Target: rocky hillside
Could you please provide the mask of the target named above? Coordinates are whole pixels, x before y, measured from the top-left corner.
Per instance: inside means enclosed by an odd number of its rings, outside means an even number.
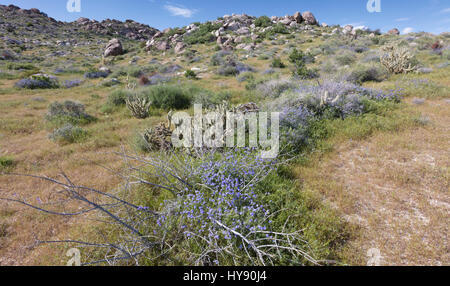
[[[84,18],[81,18],[74,22],[62,22],[49,17],[44,13],[35,8],[27,10],[13,5],[6,6],[0,4],[0,31],[5,41],[18,41],[26,43],[31,39],[35,40],[39,38],[45,40],[51,40],[56,38],[61,41],[68,41],[75,42],[78,37],[74,37],[74,35],[84,34],[88,36],[102,35],[112,37],[126,38],[132,40],[147,40],[152,38],[158,31],[158,30],[149,26],[130,20],[124,22],[108,19],[101,22]]]
[[[253,50],[265,39],[269,39],[277,34],[288,34],[302,32],[312,34],[318,32],[323,35],[321,28],[327,28],[328,24],[322,23],[319,27],[319,22],[311,12],[296,12],[293,16],[288,15],[281,17],[272,16],[271,18],[264,16],[258,18],[244,14],[240,15],[226,15],[216,20],[204,23],[194,23],[182,28],[171,28],[161,31],[146,25],[130,20],[124,22],[108,19],[101,22],[84,18],[69,23],[55,20],[37,9],[22,9],[13,5],[0,5],[0,36],[7,46],[18,47],[24,50],[38,46],[50,46],[54,45],[61,46],[74,46],[83,45],[81,41],[85,39],[90,42],[83,44],[91,44],[91,39],[102,39],[98,44],[105,44],[105,39],[116,38],[131,40],[146,41],[146,49],[164,51],[174,48],[176,53],[183,52],[188,45],[215,42],[223,49],[228,50],[236,49]],[[341,27],[337,26],[331,30],[327,30],[329,34],[343,33],[356,35],[357,31],[351,26]]]

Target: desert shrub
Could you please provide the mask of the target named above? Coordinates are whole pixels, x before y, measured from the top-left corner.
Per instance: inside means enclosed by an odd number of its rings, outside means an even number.
[[[57,79],[43,74],[35,74],[37,75],[33,75],[29,78],[20,80],[14,85],[19,88],[32,89],[47,89],[58,88],[59,86]]]
[[[74,125],[81,124],[87,124],[96,120],[95,117],[90,115],[85,112],[85,107],[83,104],[71,101],[65,101],[61,103],[59,102],[54,102],[49,106],[48,111],[46,115],[47,120],[58,125],[61,125],[66,123],[70,123]]]
[[[344,118],[355,115],[359,115],[365,112],[365,100],[382,101],[389,101],[398,102],[399,98],[399,93],[395,90],[387,93],[379,90],[365,88],[351,83],[330,81],[328,80],[319,85],[307,84],[300,85],[279,97],[268,105],[268,110],[283,110],[287,107],[294,108],[304,107],[317,118]]]
[[[261,97],[262,98],[277,98],[283,93],[286,91],[296,88],[299,85],[291,81],[285,80],[278,80],[274,79],[276,80],[272,80],[266,81],[261,83],[256,86],[256,90]]]
[[[381,64],[391,73],[395,74],[406,73],[414,71],[417,69],[417,63],[413,55],[405,48],[396,47],[391,45],[388,45],[382,48],[384,53],[380,58]]]
[[[168,110],[173,109],[177,110],[189,108],[191,104],[192,94],[188,89],[173,85],[159,85],[153,86],[140,90],[140,94],[151,102],[154,107]]]
[[[222,63],[217,71],[217,74],[224,76],[234,76],[238,75],[242,73],[250,72],[254,72],[253,68],[238,61],[232,57],[229,57],[227,60]]]
[[[347,76],[347,80],[353,83],[356,83],[361,84],[365,82],[370,81],[380,82],[386,79],[386,73],[382,68],[375,65],[357,65],[356,67],[352,69],[349,75]]]
[[[256,19],[254,23],[256,27],[260,27],[264,28],[268,27],[272,25],[272,23],[271,19],[267,16],[261,16]]]
[[[0,156],[0,172],[7,171],[14,167],[15,163],[13,159],[13,158],[6,156]]]
[[[293,65],[294,63],[294,69],[293,74],[298,77],[304,79],[308,79],[313,78],[317,76],[317,73],[312,70],[308,69],[306,65],[307,61],[310,60],[311,57],[303,52],[296,49],[293,49],[289,56],[289,60]]]
[[[189,79],[193,79],[196,80],[198,79],[197,75],[194,71],[190,70],[187,70],[185,73],[185,77]]]
[[[228,51],[219,51],[212,56],[211,61],[211,65],[219,67],[217,71],[218,75],[229,76],[235,76],[241,73],[246,72],[253,72],[254,70],[253,68],[238,61],[233,53]]]
[[[380,54],[379,56],[378,52],[373,51],[369,51],[369,52],[365,54],[362,60],[363,63],[380,63]]]
[[[350,52],[343,52],[343,53],[336,55],[335,59],[338,64],[342,66],[351,65],[356,62],[356,56],[354,53]]]
[[[210,33],[218,29],[223,25],[219,23],[215,24],[208,22],[198,26],[198,29],[188,35],[184,36],[183,40],[187,44],[191,45],[196,44],[203,44],[207,43],[212,42],[215,40],[215,36]]]
[[[299,106],[297,107],[285,107],[281,113],[280,118],[280,145],[283,152],[299,152],[303,148],[309,143],[309,133],[308,135],[309,124],[313,119],[313,113],[303,106]]]
[[[274,68],[285,68],[286,66],[281,60],[280,58],[274,58],[271,64],[271,67]]]
[[[85,78],[91,79],[104,78],[108,77],[109,73],[105,71],[92,70],[87,72],[84,75]]]
[[[109,104],[113,106],[121,106],[126,105],[126,101],[127,99],[131,94],[132,93],[126,90],[116,90],[114,91],[108,95],[107,104]]]
[[[321,66],[321,72],[328,74],[333,74],[337,72],[338,70],[338,68],[333,61],[327,60],[329,61],[324,61]]]
[[[128,67],[128,75],[132,76],[130,77],[138,78],[144,74],[144,72],[140,67],[136,66],[132,66]]]
[[[271,32],[281,34],[289,34],[289,31],[286,26],[280,23],[279,23],[275,25],[272,30],[269,31]]]
[[[59,128],[54,130],[49,136],[50,139],[60,144],[66,144],[79,143],[83,141],[87,138],[88,132],[83,129],[77,126],[75,126],[69,123]]]
[[[224,102],[228,102],[231,98],[231,94],[228,92],[211,92],[206,90],[202,90],[204,91],[197,92],[194,97],[193,102],[196,104],[202,104],[203,107],[207,108],[211,108]]]

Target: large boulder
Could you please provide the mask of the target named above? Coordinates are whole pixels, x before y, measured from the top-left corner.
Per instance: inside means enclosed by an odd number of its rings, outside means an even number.
[[[183,53],[186,47],[186,46],[187,45],[182,42],[178,42],[175,46],[174,50],[176,54],[180,54]]]
[[[306,24],[313,25],[319,24],[318,23],[315,17],[311,12],[307,11],[302,14],[302,17]]]
[[[156,49],[160,51],[165,51],[169,49],[170,49],[170,45],[168,41],[164,40],[156,44]]]
[[[117,56],[123,54],[123,48],[121,43],[120,40],[116,39],[113,39],[108,42],[104,55],[106,57],[113,56]]]
[[[300,12],[296,12],[293,17],[294,17],[295,21],[300,24],[301,22],[302,24],[303,18]]]
[[[400,31],[396,28],[390,30],[389,29],[388,34],[393,35],[400,35]]]

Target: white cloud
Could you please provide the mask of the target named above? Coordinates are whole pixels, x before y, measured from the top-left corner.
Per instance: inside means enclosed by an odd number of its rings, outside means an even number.
[[[365,31],[369,30],[369,27],[362,25],[360,26],[358,26],[354,27],[354,30],[360,30]]]
[[[442,13],[450,13],[450,8],[447,8],[440,11]]]
[[[171,16],[181,16],[187,18],[189,18],[193,16],[196,12],[196,10],[172,5],[171,5],[168,4],[163,7],[167,10],[173,15]]]
[[[402,30],[404,31],[401,33],[405,34],[408,34],[413,32],[414,30],[414,28],[410,27],[408,27]]]
[[[405,18],[407,17],[403,18],[399,18],[394,21],[399,22],[403,22],[408,21],[411,19],[409,18]]]

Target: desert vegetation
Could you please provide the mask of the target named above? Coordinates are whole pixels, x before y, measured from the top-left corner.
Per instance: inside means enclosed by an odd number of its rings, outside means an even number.
[[[320,25],[308,15],[270,18],[233,15],[214,21],[158,32],[149,27],[140,35],[134,29],[144,29],[137,23],[129,23],[132,30],[112,42],[104,24],[93,25],[82,19],[73,23],[51,24],[51,33],[45,33],[15,20],[10,23],[18,29],[1,28],[0,98],[0,264],[60,264],[66,250],[72,247],[83,248],[82,262],[87,265],[256,265],[365,265],[368,245],[361,243],[365,226],[346,215],[346,192],[332,193],[338,186],[331,184],[334,167],[325,164],[342,144],[361,144],[381,134],[395,134],[427,128],[433,124],[419,111],[429,103],[443,105],[440,117],[447,123],[450,88],[450,34],[414,33],[402,36],[359,30],[349,34],[344,27]],[[176,110],[192,114],[194,104],[202,104],[205,109],[222,112],[238,110],[280,112],[280,155],[274,159],[261,159],[259,148],[177,149],[171,145],[171,136],[176,126],[171,117]],[[437,246],[429,264],[449,264],[448,252]],[[448,160],[439,164],[442,188],[448,187]],[[1,10],[12,18],[19,13],[14,7],[0,6]],[[38,14],[33,21],[50,21],[47,15]],[[437,200],[448,204],[448,189]],[[79,34],[76,40],[65,31],[75,32],[75,26]],[[448,231],[435,236],[447,238]]]

